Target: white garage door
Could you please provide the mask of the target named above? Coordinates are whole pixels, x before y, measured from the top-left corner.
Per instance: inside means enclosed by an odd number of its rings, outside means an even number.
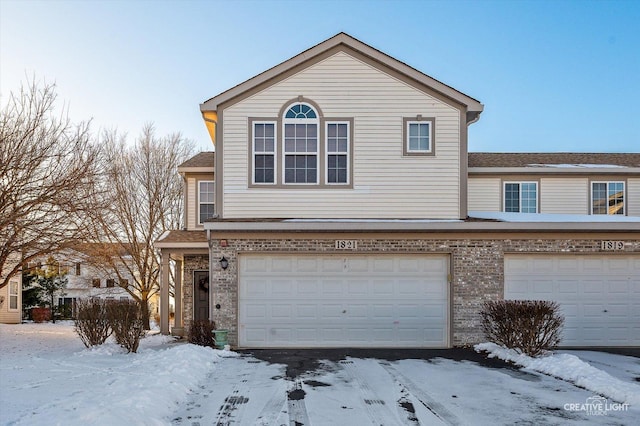
[[[640,256],[587,256],[510,255],[505,257],[505,299],[514,299],[551,300],[559,302],[565,318],[562,346],[640,346]]]
[[[386,255],[266,255],[240,254],[239,301],[239,346],[247,347],[446,347],[448,343],[448,293],[447,288],[448,256]]]

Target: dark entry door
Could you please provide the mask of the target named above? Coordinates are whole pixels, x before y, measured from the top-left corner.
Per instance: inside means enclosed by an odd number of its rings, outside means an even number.
[[[194,320],[209,320],[209,275],[208,271],[194,271]]]

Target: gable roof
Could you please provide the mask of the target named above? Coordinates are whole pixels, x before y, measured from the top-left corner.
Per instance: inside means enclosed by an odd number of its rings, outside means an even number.
[[[426,86],[443,96],[467,107],[467,119],[469,123],[477,120],[484,106],[477,100],[429,76],[406,64],[356,39],[346,33],[342,32],[322,42],[244,82],[206,101],[200,105],[201,112],[216,111],[220,105],[229,101],[268,82],[281,76],[297,67],[303,67],[315,58],[336,48],[348,52],[356,52],[365,56],[384,67],[388,67],[406,77],[419,85]]]
[[[607,166],[630,167],[640,167],[640,153],[470,153],[468,155],[468,164],[469,168],[499,168],[559,166],[572,167]]]

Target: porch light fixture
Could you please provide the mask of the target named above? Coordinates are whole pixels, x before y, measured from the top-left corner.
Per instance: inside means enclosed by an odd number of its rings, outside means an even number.
[[[220,264],[222,269],[225,270],[228,268],[229,264],[228,260],[223,256],[219,261]]]

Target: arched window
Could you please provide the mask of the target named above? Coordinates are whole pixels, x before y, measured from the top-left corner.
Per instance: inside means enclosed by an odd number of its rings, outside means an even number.
[[[317,112],[310,104],[298,102],[291,105],[284,114],[283,125],[284,146],[283,150],[284,162],[284,184],[318,184],[319,134],[319,121]]]

